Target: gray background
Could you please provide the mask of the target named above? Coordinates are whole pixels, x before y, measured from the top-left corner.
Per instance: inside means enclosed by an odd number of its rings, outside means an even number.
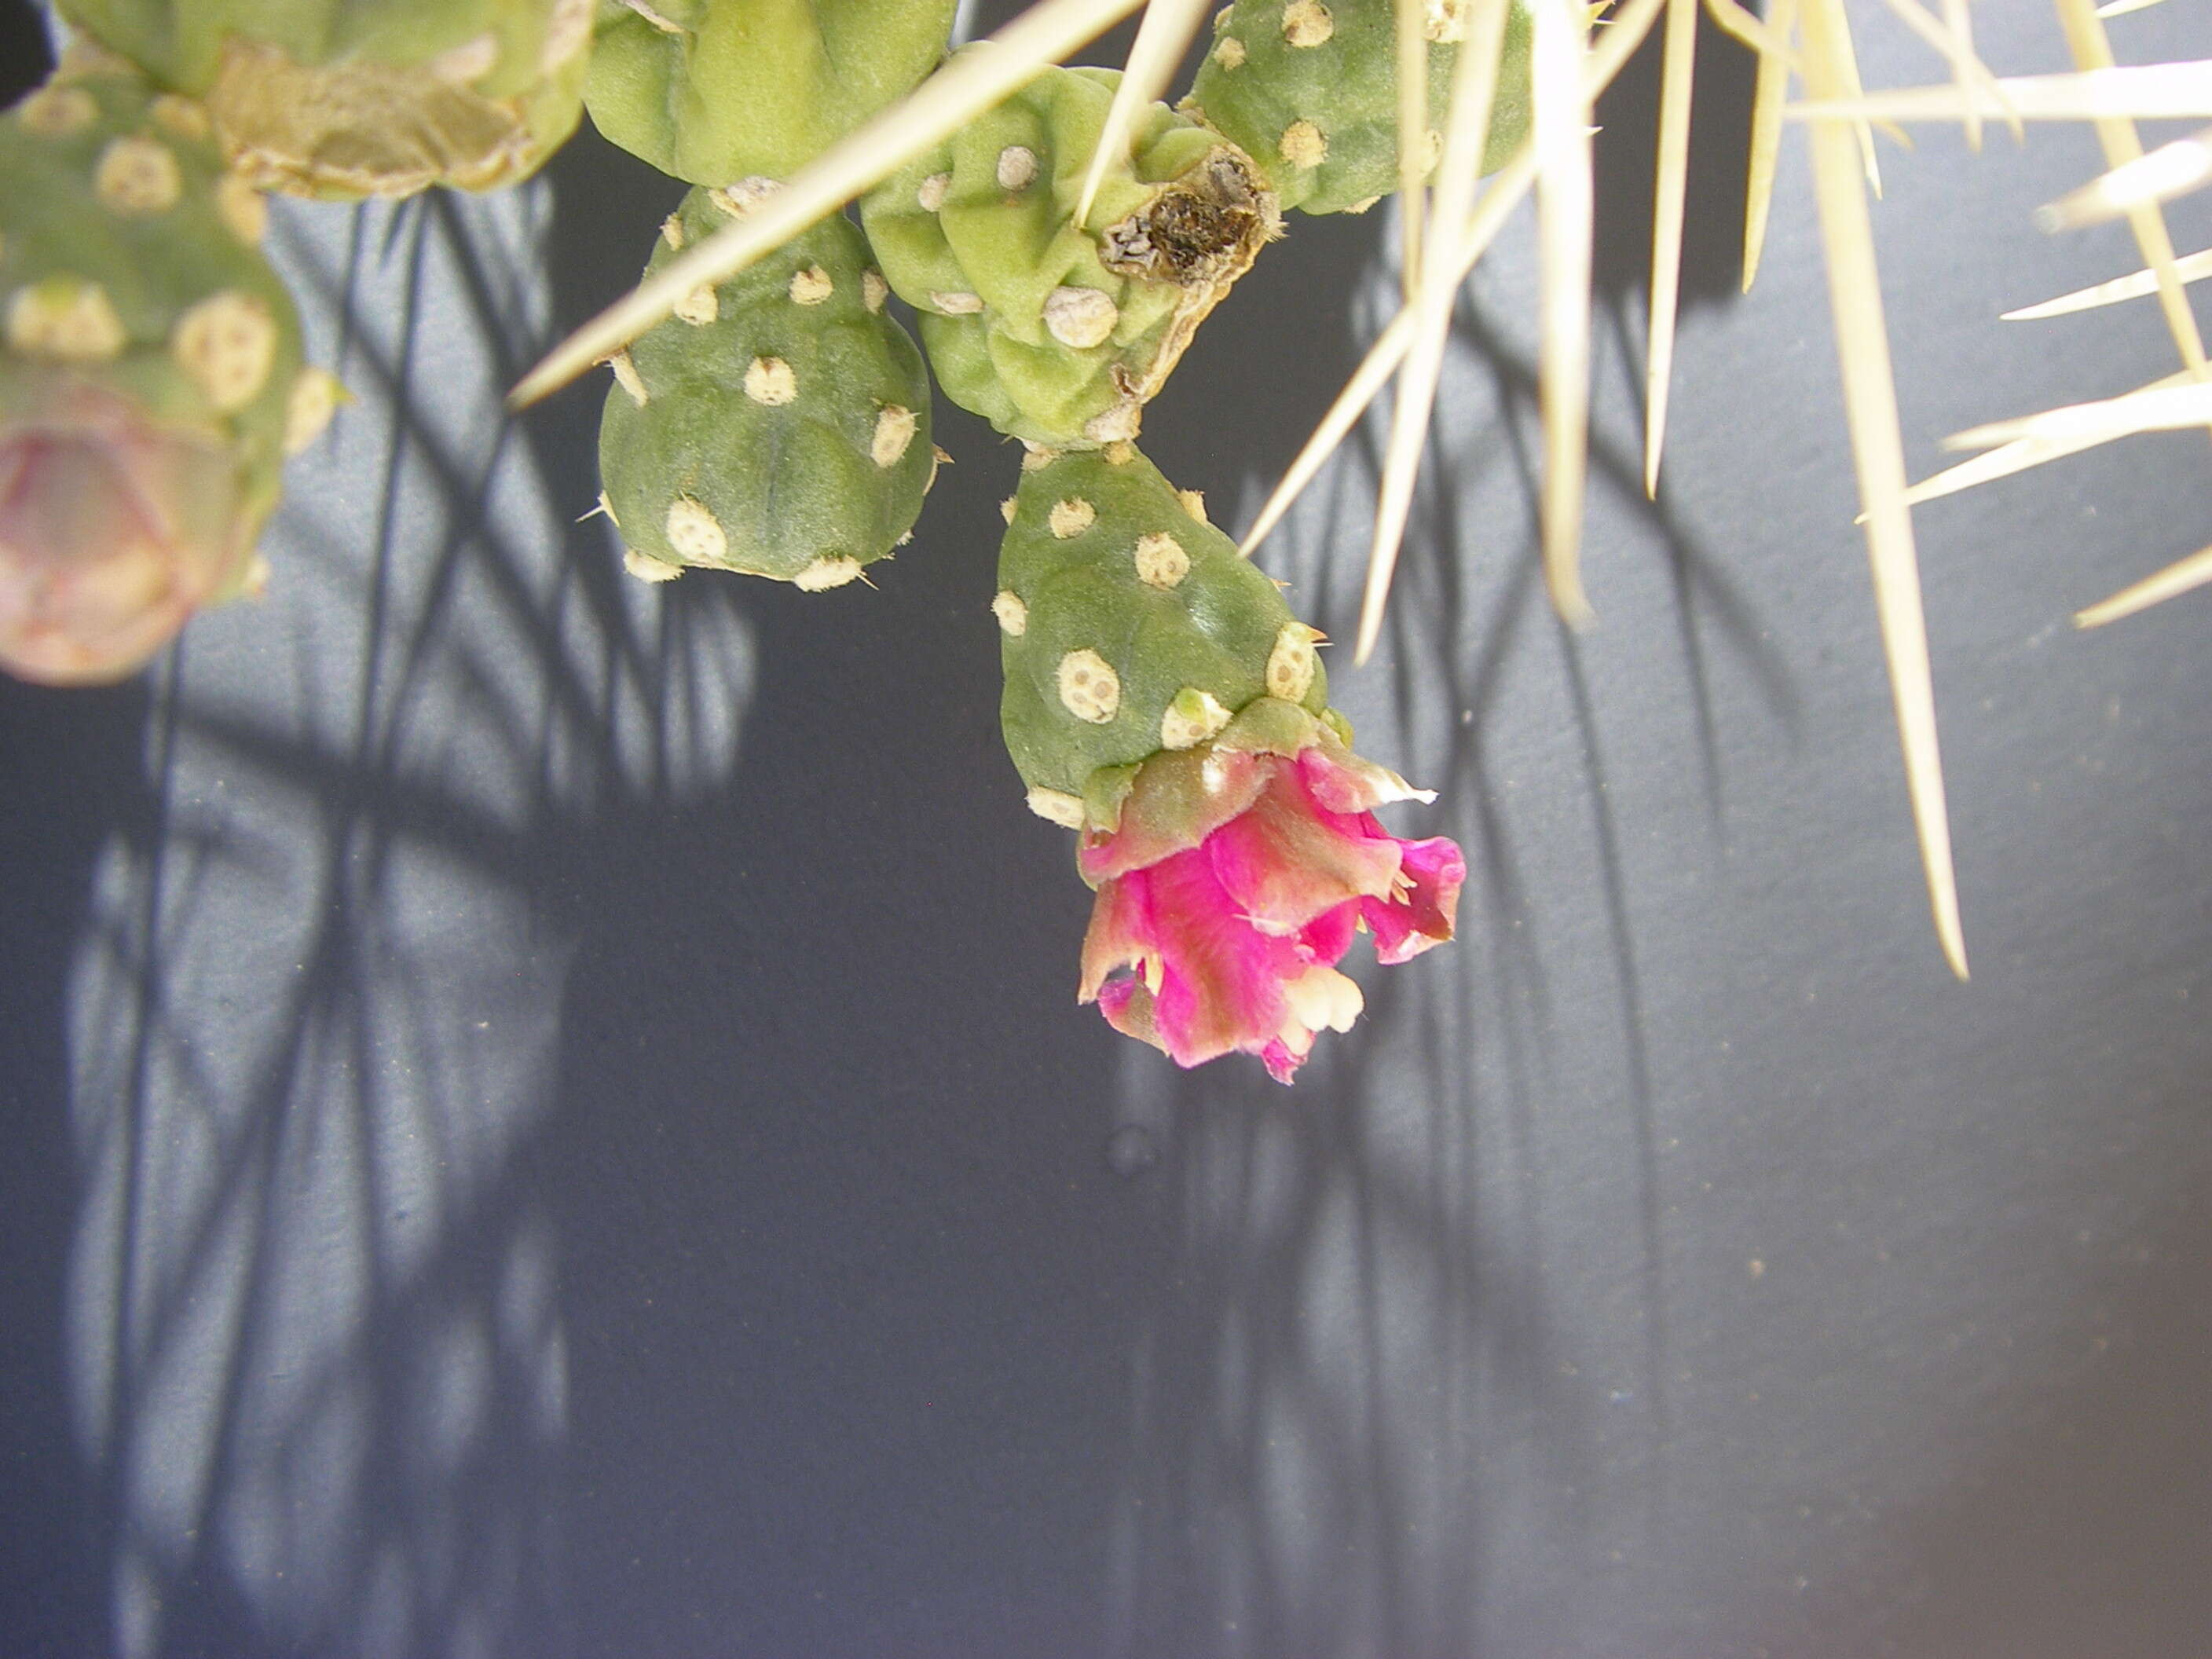
[[[975,420],[939,409],[947,470],[915,544],[865,587],[821,596],[696,575],[657,590],[623,579],[592,503],[598,385],[503,423],[497,392],[634,274],[675,188],[585,135],[535,186],[494,198],[280,211],[271,249],[301,289],[313,349],[359,396],[290,479],[267,599],[209,616],[140,681],[90,694],[0,685],[0,1651],[27,1656],[1254,1656],[2176,1655],[2211,1646],[2212,754],[2204,595],[2087,636],[2067,616],[2212,537],[2203,434],[2133,440],[1917,514],[1973,984],[1951,981],[1928,927],[1860,544],[1802,141],[1789,142],[1761,283],[1736,292],[1746,64],[1708,32],[1673,435],[1659,503],[1641,499],[1638,416],[1651,73],[1606,103],[1589,574],[1598,624],[1571,636],[1547,611],[1533,545],[1533,246],[1519,225],[1471,284],[1385,648],[1334,683],[1369,752],[1444,793],[1394,827],[1459,836],[1471,866],[1458,945],[1364,979],[1370,1014],[1284,1091],[1245,1062],[1183,1074],[1071,1003],[1086,895],[996,745],[993,559],[1015,457]],[[1883,149],[1882,262],[1914,474],[1942,465],[1942,433],[2145,382],[2174,366],[2153,305],[2020,325],[1995,313],[2134,267],[2124,231],[2041,237],[2031,209],[2096,170],[2089,134],[2057,126],[1970,155],[1954,133]],[[1241,528],[1389,308],[1389,222],[1297,221],[1212,320],[1146,422],[1147,453]],[[1262,557],[1320,626],[1351,635],[1381,428],[1346,450]],[[2001,71],[2058,64],[2056,25],[2027,0],[1977,9]],[[2201,52],[2203,0],[2114,21],[2123,58]],[[1869,80],[1934,81],[1941,66],[1868,7]],[[2184,251],[2212,240],[2203,200],[2173,213]]]

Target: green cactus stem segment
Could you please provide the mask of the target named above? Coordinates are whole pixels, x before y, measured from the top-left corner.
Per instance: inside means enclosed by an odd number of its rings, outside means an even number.
[[[1182,107],[1218,129],[1250,155],[1285,208],[1312,213],[1358,212],[1401,187],[1394,0],[1236,0],[1216,15],[1214,40]],[[1530,18],[1522,4],[1515,3],[1509,17],[1484,165],[1500,166],[1527,129]],[[1464,0],[1431,0],[1425,8],[1430,111],[1448,108],[1453,63],[1466,28]],[[1441,156],[1441,137],[1432,131],[1422,136],[1430,170]]]
[[[1161,751],[1183,751],[1223,738],[1247,712],[1270,703],[1285,715],[1253,714],[1243,730],[1266,734],[1291,715],[1304,737],[1326,709],[1326,679],[1312,648],[1318,634],[1291,617],[1275,584],[1244,558],[1225,535],[1190,514],[1176,491],[1146,458],[1131,447],[1042,454],[1025,467],[1002,549],[994,613],[999,622],[1005,680],[1001,712],[1005,739],[1025,787],[1095,803],[1112,796],[1115,769],[1134,768]]]
[[[602,414],[600,457],[605,494],[635,574],[696,565],[769,576],[814,592],[848,584],[902,542],[915,520],[938,462],[928,433],[929,386],[917,348],[896,322],[867,304],[868,251],[856,228],[835,216],[718,288],[702,289],[671,318],[609,360],[615,379]],[[694,188],[653,245],[653,270],[760,198],[770,183],[753,179],[727,189]]]
[[[289,295],[258,249],[259,198],[229,175],[202,118],[113,58],[76,48],[55,78],[0,120],[0,666],[28,678],[67,684],[118,678],[137,667],[199,607],[246,592],[257,568],[253,538],[277,498],[288,441],[312,414],[319,428],[336,403],[335,382],[301,366],[299,328]]]
[[[594,123],[606,137],[663,171],[696,185],[720,185],[748,174],[789,177],[836,141],[912,89],[942,58],[957,7],[951,0],[654,0],[652,5],[604,4],[585,97]]]

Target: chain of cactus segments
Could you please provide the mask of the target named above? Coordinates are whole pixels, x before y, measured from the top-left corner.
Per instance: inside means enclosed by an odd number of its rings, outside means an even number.
[[[1076,833],[1079,870],[1097,893],[1079,979],[1081,999],[1185,1066],[1239,1050],[1288,1082],[1322,1030],[1351,1026],[1361,993],[1336,966],[1359,932],[1391,963],[1449,938],[1465,866],[1454,844],[1388,835],[1372,809],[1417,793],[1352,750],[1314,648],[1321,636],[1137,446],[1142,416],[1207,314],[1280,229],[1282,212],[1362,211],[1400,187],[1398,51],[1391,0],[1238,0],[1222,9],[1189,95],[1146,109],[1078,215],[1119,75],[1050,67],[867,193],[727,281],[698,289],[608,363],[599,498],[635,576],[659,582],[698,568],[783,580],[810,593],[841,587],[907,543],[941,459],[931,437],[931,384],[1023,446],[992,607],[1002,645],[1004,738],[1034,812]],[[55,75],[0,120],[0,666],[54,684],[111,681],[138,669],[194,611],[262,580],[254,539],[277,498],[283,457],[313,440],[343,391],[303,360],[292,302],[260,250],[266,190],[342,200],[525,179],[589,115],[606,137],[692,187],[644,255],[647,273],[763,201],[830,144],[901,98],[946,59],[954,0],[62,0],[73,40]],[[1492,154],[1526,126],[1528,27],[1516,6],[1499,66]],[[1446,101],[1466,0],[1430,0],[1423,17],[1430,108]]]

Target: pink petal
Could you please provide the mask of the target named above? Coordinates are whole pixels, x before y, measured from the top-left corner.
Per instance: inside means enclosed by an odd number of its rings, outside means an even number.
[[[1259,1053],[1272,1078],[1287,1086],[1295,1081],[1295,1074],[1307,1056],[1294,1052],[1282,1039],[1277,1038],[1268,1042]]]
[[[1236,1049],[1255,1051],[1282,1030],[1286,1016],[1281,982],[1305,969],[1297,942],[1261,933],[1243,919],[1216,879],[1202,850],[1166,860],[1151,871],[1155,916],[1161,925],[1162,981],[1155,999],[1155,1020],[1170,1054],[1187,1066]]]
[[[1226,750],[1157,753],[1144,764],[1121,808],[1119,828],[1110,835],[1087,836],[1079,851],[1079,869],[1092,885],[1125,872],[1151,866],[1178,852],[1199,847],[1206,837],[1249,809],[1267,782],[1276,757]]]
[[[1350,899],[1388,895],[1399,872],[1398,844],[1387,836],[1369,836],[1360,820],[1325,811],[1313,802],[1293,768],[1279,763],[1276,775],[1248,812],[1215,831],[1206,842],[1218,877],[1247,915],[1265,930],[1287,933]]]
[[[1138,871],[1107,882],[1099,887],[1082,949],[1079,1003],[1097,1000],[1107,976],[1119,968],[1139,966],[1147,955],[1158,953],[1158,942],[1147,872]]]
[[[1300,931],[1297,937],[1302,955],[1310,963],[1334,967],[1350,947],[1361,918],[1362,904],[1371,901],[1346,902],[1316,917]]]
[[[1165,1045],[1158,1035],[1153,1018],[1153,1000],[1140,981],[1132,976],[1115,979],[1103,986],[1097,999],[1103,1016],[1117,1031],[1165,1051]]]
[[[1462,850],[1449,838],[1438,837],[1423,841],[1401,842],[1401,873],[1412,884],[1402,898],[1362,900],[1361,911],[1376,934],[1377,960],[1388,966],[1401,963],[1453,937],[1459,897],[1467,872]]]
[[[1328,811],[1347,814],[1365,812],[1376,806],[1408,799],[1434,800],[1434,792],[1415,789],[1397,775],[1342,748],[1325,749],[1317,745],[1302,751],[1297,758],[1301,778],[1315,799]]]

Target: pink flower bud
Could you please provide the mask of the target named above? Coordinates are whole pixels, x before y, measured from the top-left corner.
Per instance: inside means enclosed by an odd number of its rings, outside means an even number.
[[[252,551],[255,523],[240,502],[240,465],[229,449],[215,439],[153,422],[137,406],[111,392],[67,382],[43,409],[0,421],[0,666],[21,678],[58,685],[118,680],[141,665],[174,635],[197,607],[236,586]]]

